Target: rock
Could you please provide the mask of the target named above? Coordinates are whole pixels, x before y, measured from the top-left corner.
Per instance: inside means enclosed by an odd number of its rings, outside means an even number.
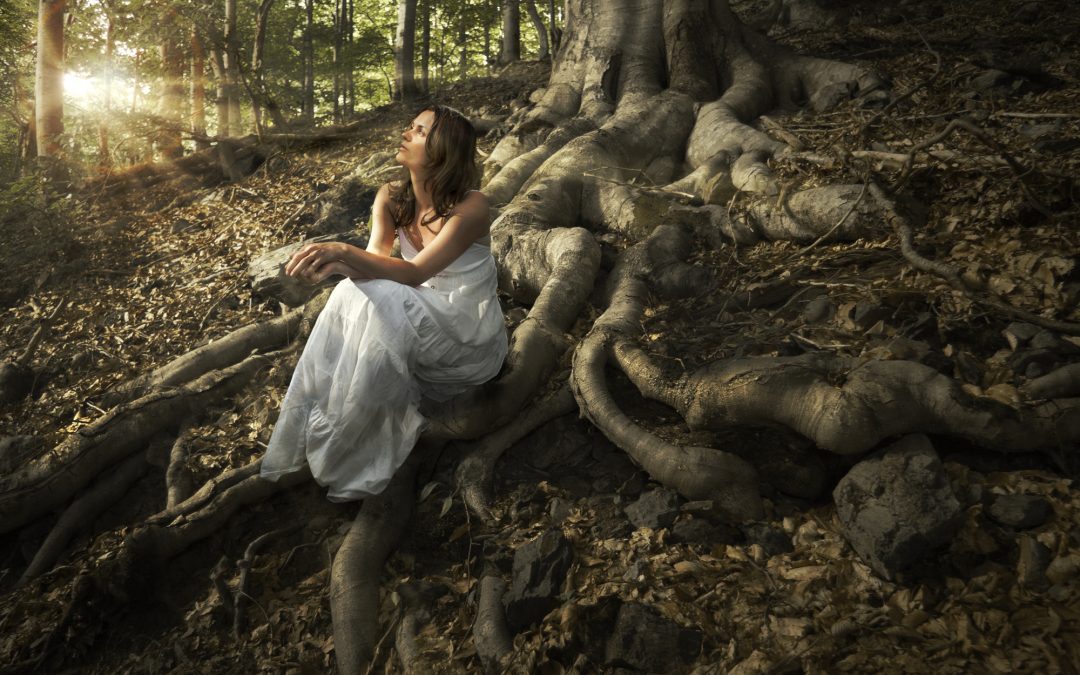
[[[32,389],[35,377],[32,369],[24,365],[11,361],[0,362],[0,405],[18,401],[28,395]]]
[[[1034,336],[1040,332],[1040,328],[1032,324],[1020,322],[1013,322],[1002,331],[1002,335],[1006,338],[1010,348],[1014,351],[1020,347],[1026,345]]]
[[[608,666],[629,668],[650,673],[684,672],[697,657],[701,648],[702,638],[701,631],[683,628],[674,622],[662,616],[650,607],[636,603],[625,603],[619,608],[615,624],[606,644],[604,664]]]
[[[363,182],[355,173],[346,178],[337,186],[332,188],[324,193],[317,220],[309,229],[309,235],[331,235],[335,233],[354,230],[368,223],[376,191]]]
[[[43,441],[39,437],[27,435],[14,435],[12,436],[0,436],[0,475],[6,476],[14,472],[31,458],[36,455],[43,446]]]
[[[1022,535],[1018,541],[1017,580],[1023,586],[1036,589],[1045,588],[1048,584],[1046,571],[1051,559],[1051,553],[1049,549],[1033,537],[1029,535]]]
[[[803,312],[803,318],[806,323],[817,323],[826,321],[830,319],[835,315],[836,309],[835,305],[828,295],[822,295],[809,301],[805,306]]]
[[[1016,494],[996,495],[987,510],[987,515],[994,520],[1003,525],[1017,529],[1027,529],[1037,527],[1045,523],[1053,511],[1049,502],[1044,498],[1038,495]]]
[[[934,449],[925,434],[907,436],[855,465],[837,485],[833,494],[844,535],[861,558],[881,576],[891,579],[904,568],[928,556],[932,550],[948,543],[962,522],[962,511]]]
[[[892,310],[879,304],[865,301],[858,301],[855,306],[852,313],[852,320],[856,325],[865,330],[869,328],[878,322],[892,317]]]
[[[636,528],[647,527],[655,530],[671,526],[679,512],[679,496],[675,491],[665,488],[660,488],[643,493],[639,499],[625,508],[625,513]]]
[[[341,232],[337,234],[312,238],[299,243],[292,244],[261,254],[250,261],[248,271],[251,281],[253,293],[263,297],[272,298],[292,307],[301,305],[317,293],[320,288],[338,283],[341,277],[333,277],[320,285],[312,285],[284,274],[284,267],[293,254],[305,245],[311,243],[341,241],[362,248],[366,247],[366,234],[362,236],[352,232]]]
[[[558,530],[549,530],[537,538],[523,545],[515,551],[511,586],[503,598],[509,628],[514,634],[539,621],[558,604],[557,597],[561,591],[567,573],[573,561],[574,555],[570,542]]]
[[[1063,585],[1075,583],[1078,573],[1080,573],[1080,554],[1076,553],[1071,553],[1066,555],[1061,555],[1055,558],[1048,566],[1046,570],[1046,577],[1055,585]]]
[[[711,523],[701,518],[685,518],[675,523],[667,540],[672,543],[701,544],[710,545],[735,543],[736,537],[735,529]]]
[[[550,518],[554,524],[559,524],[568,517],[572,510],[572,504],[558,497],[555,497],[550,501],[548,510]]]
[[[767,557],[771,557],[793,551],[793,547],[791,537],[781,529],[765,522],[752,522],[739,525],[746,539],[746,543],[750,545],[757,544],[761,546]]]

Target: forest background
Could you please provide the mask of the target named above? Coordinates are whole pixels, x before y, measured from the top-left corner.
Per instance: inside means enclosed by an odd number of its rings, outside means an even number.
[[[11,2],[0,4],[0,182],[0,307],[0,665],[11,672],[214,670],[385,671],[910,672],[1075,672],[1080,661],[1080,496],[1074,484],[1080,425],[1080,330],[1076,179],[1080,165],[1080,25],[1069,2],[731,2],[635,0],[544,2]],[[356,505],[330,505],[312,482],[274,487],[255,476],[293,364],[326,294],[280,279],[282,257],[310,236],[363,237],[372,190],[394,173],[392,148],[418,103],[430,96],[461,109],[478,123],[511,355],[498,379],[431,414],[436,427],[384,496]]]

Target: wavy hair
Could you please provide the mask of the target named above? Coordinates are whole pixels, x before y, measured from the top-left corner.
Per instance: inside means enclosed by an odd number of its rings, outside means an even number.
[[[430,191],[433,199],[434,213],[423,219],[422,224],[427,224],[450,215],[454,207],[470,189],[479,187],[480,171],[475,161],[477,134],[471,122],[460,112],[447,106],[430,104],[417,111],[416,116],[430,109],[434,114],[434,120],[426,138],[425,149],[428,161],[428,175],[425,181],[425,188]],[[416,199],[407,168],[403,168],[403,173],[396,185],[391,184],[392,213],[395,227],[403,227],[411,223],[416,215]]]

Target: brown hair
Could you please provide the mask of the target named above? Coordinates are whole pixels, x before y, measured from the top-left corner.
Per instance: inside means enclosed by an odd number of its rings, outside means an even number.
[[[425,146],[428,162],[428,174],[424,185],[432,193],[434,213],[423,220],[423,224],[449,216],[453,208],[469,190],[478,187],[480,172],[475,160],[476,152],[476,132],[470,121],[460,112],[447,106],[431,104],[417,111],[416,115],[429,110],[434,113],[434,120],[426,138]],[[411,223],[416,215],[416,200],[407,168],[403,168],[403,178],[391,185],[392,211],[395,227],[399,228]]]

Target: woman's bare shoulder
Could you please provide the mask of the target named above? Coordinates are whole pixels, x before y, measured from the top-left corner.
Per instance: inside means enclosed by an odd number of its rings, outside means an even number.
[[[487,217],[490,206],[487,196],[479,190],[471,190],[464,195],[455,208],[457,212],[465,216],[476,216]]]

